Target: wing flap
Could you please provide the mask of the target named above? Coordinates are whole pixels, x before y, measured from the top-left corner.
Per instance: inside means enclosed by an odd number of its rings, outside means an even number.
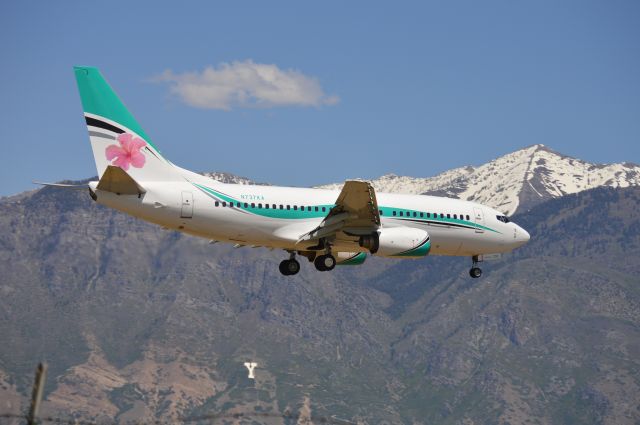
[[[336,206],[331,211],[328,217],[335,213],[347,212],[356,216],[348,221],[350,227],[374,227],[376,228],[380,226],[380,220],[376,197],[374,188],[369,182],[353,180],[347,180],[336,202]]]
[[[299,242],[305,240],[319,239],[333,236],[342,231],[351,236],[364,235],[369,234],[376,230],[380,227],[380,217],[374,188],[369,182],[353,180],[348,180],[345,183],[336,201],[335,205],[319,226],[309,232],[304,234],[299,238]]]

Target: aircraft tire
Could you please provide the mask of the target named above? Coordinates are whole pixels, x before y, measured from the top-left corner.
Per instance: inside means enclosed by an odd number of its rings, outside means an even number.
[[[329,271],[334,269],[336,264],[335,256],[329,254],[319,256],[314,260],[314,264],[317,270],[322,271]]]
[[[279,267],[279,271],[284,275],[287,276],[294,275],[298,273],[300,269],[300,265],[298,261],[294,259],[289,259],[291,260],[284,260],[280,263]]]
[[[482,274],[482,270],[481,269],[477,267],[474,267],[470,269],[469,273],[472,278],[480,278]]]
[[[324,255],[320,255],[322,256],[317,256],[314,260],[314,264],[315,268],[319,271],[324,271],[328,270],[324,267],[324,264],[323,259]]]
[[[279,270],[282,275],[288,275],[288,270],[287,272],[286,263],[289,261],[287,260],[283,260],[279,265]]]

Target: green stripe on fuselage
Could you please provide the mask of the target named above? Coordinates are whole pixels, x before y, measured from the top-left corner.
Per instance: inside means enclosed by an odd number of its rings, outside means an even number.
[[[233,202],[235,208],[254,214],[265,217],[280,219],[295,219],[324,218],[335,205],[334,204],[314,205],[306,205],[304,211],[291,209],[290,210],[280,209],[251,207],[251,203],[246,203],[229,196],[210,188],[196,183],[191,183],[195,186],[209,195],[219,199],[220,201]],[[478,228],[497,233],[501,233],[493,229],[483,226],[471,221],[449,218],[432,217],[430,218],[420,217],[420,213],[426,216],[426,212],[388,207],[378,207],[382,213],[381,218],[391,218],[401,220],[409,220],[423,224],[432,223],[443,225],[460,225],[470,228]],[[404,217],[392,216],[393,211],[403,211]],[[307,211],[310,206],[312,211]],[[317,206],[318,211],[314,211]],[[324,206],[325,211],[321,211]],[[415,212],[416,217],[412,217]]]
[[[251,207],[252,203],[240,201],[234,198],[202,185],[191,183],[206,193],[222,201],[234,204],[234,208],[260,216],[279,219],[297,219],[324,218],[335,205],[312,205],[304,206],[305,210],[297,209],[280,209]],[[254,200],[253,205],[259,205]],[[264,202],[260,204],[266,205],[268,203]],[[311,211],[307,210],[311,206]],[[325,211],[321,211],[324,206]],[[318,211],[314,210],[318,207]],[[269,203],[270,207],[273,204]]]
[[[427,223],[431,223],[445,225],[459,225],[486,230],[497,233],[501,233],[500,232],[485,226],[476,223],[472,221],[442,217],[443,218],[437,217],[435,213],[429,213],[422,211],[404,209],[389,207],[379,207],[382,213],[381,217],[390,218],[401,220],[413,221],[426,224]],[[398,214],[402,211],[404,216],[398,216],[400,215],[393,216],[394,210]],[[431,214],[431,217],[427,217],[427,214]]]

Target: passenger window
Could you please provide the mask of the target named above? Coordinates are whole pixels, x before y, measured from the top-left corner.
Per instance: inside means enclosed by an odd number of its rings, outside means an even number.
[[[431,213],[426,213],[427,218],[430,218],[431,217]]]
[[[260,208],[262,208],[262,204],[260,202],[258,205],[258,208],[262,209]]]
[[[276,204],[272,204],[272,209],[277,209],[277,205]]]
[[[319,211],[319,207],[316,206],[315,209],[316,213],[317,212]]]
[[[283,204],[280,204],[279,207],[280,210],[284,209],[284,208]]]
[[[287,204],[286,209],[289,210],[290,210],[290,205]]]
[[[326,211],[326,207],[322,207],[322,211],[325,212]]]
[[[244,203],[244,208],[248,208],[248,203]]]
[[[293,207],[294,210],[297,210],[298,208],[297,204],[296,206],[295,204]]]
[[[255,208],[255,203],[251,203],[251,208]]]
[[[449,212],[447,215],[447,219],[450,219],[451,218]]]
[[[414,218],[415,216],[416,218],[417,214],[414,210],[413,215]]]
[[[466,220],[470,220],[470,216],[468,215],[466,215]]]
[[[219,201],[215,201],[215,206],[218,207],[219,205]]]
[[[422,212],[420,212],[420,217],[423,218],[424,217],[424,213]]]
[[[232,209],[234,207],[234,203],[232,202],[230,202],[229,205]]]
[[[403,211],[400,211],[399,214],[402,218],[403,215]]]
[[[444,214],[442,213],[440,213],[440,218],[444,218]]]
[[[393,212],[393,216],[397,216],[395,215],[397,214],[395,210]]]
[[[269,209],[269,204],[265,204],[265,209]]]
[[[379,210],[379,215],[383,215],[383,211],[381,210]]]
[[[457,214],[454,214],[453,217],[455,219],[457,219]]]
[[[223,208],[224,207],[228,206],[227,205],[227,204],[224,200],[222,203]]]

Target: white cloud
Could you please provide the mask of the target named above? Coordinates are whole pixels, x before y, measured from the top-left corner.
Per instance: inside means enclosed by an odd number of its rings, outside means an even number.
[[[326,95],[316,78],[305,75],[299,71],[291,69],[283,70],[274,65],[253,63],[250,59],[242,62],[223,63],[216,67],[209,66],[202,71],[177,74],[168,69],[154,80],[169,83],[171,92],[179,97],[188,105],[200,108],[229,110],[236,107],[268,108],[282,106],[311,106],[332,105],[339,102],[339,97]]]

